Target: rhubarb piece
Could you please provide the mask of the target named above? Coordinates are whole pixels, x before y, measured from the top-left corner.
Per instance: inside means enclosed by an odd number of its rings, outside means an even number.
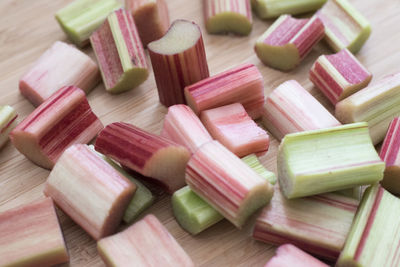
[[[310,75],[310,79],[316,87],[320,89],[321,91],[331,102],[334,105],[341,100],[360,90],[368,85],[372,78],[372,74],[353,56],[353,54],[346,49],[344,49],[337,53],[332,55],[323,55],[319,57],[312,67],[309,74]]]
[[[366,189],[362,201],[352,225],[344,247],[337,262],[336,266],[340,267],[349,266],[363,266],[367,267],[380,266],[399,266],[400,258],[399,250],[400,230],[400,219],[397,212],[400,208],[400,200],[381,187],[378,183]]]
[[[339,121],[306,90],[295,80],[292,80],[285,82],[275,89],[268,97],[263,110],[262,121],[265,127],[280,141],[286,134],[318,129],[322,129],[341,125]]]
[[[63,86],[69,86],[73,85],[80,88],[87,93],[96,86],[100,79],[99,69],[93,60],[85,54],[73,46],[59,41],[57,41],[42,55],[24,75],[19,82],[19,87],[21,94],[29,100],[34,106],[38,106],[42,103]]]
[[[309,19],[297,19],[293,18],[289,15],[283,15],[279,17],[257,41],[255,45],[255,50],[258,57],[265,65],[281,70],[286,71],[293,69],[298,65],[311,50],[315,44],[319,42],[324,37],[324,26],[319,18],[315,16]]]
[[[96,135],[103,127],[102,123],[92,111],[83,91],[75,86],[68,86],[60,89],[36,109],[17,126],[10,134],[11,141],[16,148],[30,160],[36,164],[44,168],[51,169],[54,165],[65,149],[74,144],[81,143],[86,143],[93,139]]]
[[[203,80],[185,88],[185,95],[188,105],[193,109],[196,114],[200,114],[201,111],[226,105],[236,103],[241,103],[244,107],[249,115],[254,119],[260,117],[264,101],[264,85],[263,78],[257,67],[255,65],[247,63],[240,65],[209,78]]]
[[[135,185],[108,164],[86,145],[76,144],[67,149],[60,158],[50,174],[45,185],[44,194],[51,197],[57,205],[91,236],[96,240],[115,232],[136,189]]]
[[[269,137],[267,133],[254,122],[246,112],[242,104],[238,103],[228,105],[203,111],[201,114],[201,120],[213,138],[222,144],[232,152],[239,157],[243,157],[252,153],[263,152],[267,151],[269,146]]]
[[[356,187],[345,189],[334,192],[334,193],[345,196],[353,198],[359,200],[361,200],[363,194],[364,188],[363,190],[363,186],[356,186]]]
[[[371,28],[370,24],[362,14],[346,0],[328,0],[326,4],[316,14],[325,26],[325,39],[329,46],[336,52],[346,48],[353,53],[357,53],[369,37],[371,32]]]
[[[51,266],[67,262],[69,258],[64,241],[52,200],[49,198],[45,198],[26,205],[22,206],[0,213],[0,266]]]
[[[184,20],[176,20],[161,39],[152,42],[148,44],[148,48],[152,64],[159,97],[161,103],[168,107],[177,104],[185,104],[184,89],[187,86],[209,77],[209,72],[203,40],[200,28],[195,23]]]
[[[308,252],[323,258],[335,261],[343,247],[353,219],[356,213],[359,201],[355,199],[335,194],[330,193],[292,200],[286,199],[277,187],[274,195],[269,205],[264,208],[257,220],[253,232],[253,237],[260,241],[276,245],[291,243]]]
[[[322,262],[294,246],[290,244],[286,244],[280,246],[277,250],[275,256],[270,259],[264,267],[292,266],[301,267],[329,267],[328,265]]]
[[[250,1],[248,0],[244,1],[242,0],[203,0],[204,10],[205,24],[207,31],[211,34],[228,33],[232,33],[240,35],[247,35],[251,33],[252,27],[252,17]]]
[[[122,9],[119,9],[108,16],[104,24],[91,35],[90,41],[100,67],[101,73],[106,90],[111,93],[120,93],[134,88],[140,85],[147,79],[149,74],[146,59],[141,41],[137,30],[130,13]]]
[[[168,108],[168,112],[164,120],[163,127],[160,135],[176,143],[185,146],[192,154],[202,145],[212,140],[212,138],[192,109],[185,105],[179,104],[180,105],[175,105]]]
[[[185,185],[185,171],[186,165],[190,157],[190,153],[186,148],[167,139],[150,133],[126,123],[119,122],[108,125],[104,130],[100,132],[95,144],[95,149],[101,153],[115,160],[121,164],[143,175],[154,179],[165,186],[168,192],[172,193]]]
[[[367,122],[351,124],[330,128],[291,134],[286,135],[280,144],[277,158],[278,170],[278,180],[282,190],[287,198],[293,198],[306,196],[349,188],[360,185],[367,185],[380,181],[383,177],[383,173],[385,166],[384,162],[380,159],[372,143],[369,135]]]
[[[293,15],[305,13],[310,12],[317,10],[322,7],[326,0],[278,0],[280,1],[272,0],[251,0],[252,7],[256,13],[259,18],[263,19],[267,19],[279,17],[280,15],[289,14]]]
[[[8,106],[0,106],[0,149],[5,145],[9,138],[9,135],[12,130],[17,126],[17,124],[16,120],[18,116],[15,111],[12,107],[7,105]]]
[[[400,72],[386,77],[378,82],[365,88],[337,103],[335,110],[335,115],[342,123],[363,122],[368,122],[371,138],[374,144],[381,142],[384,138],[390,123],[395,117],[400,116]]]
[[[194,267],[194,263],[175,239],[153,214],[149,214],[140,221],[131,226],[122,232],[106,238],[101,239],[97,244],[99,254],[107,266],[142,266],[189,267]]]
[[[115,0],[76,0],[58,11],[55,16],[60,26],[70,39],[78,46],[82,47],[89,43],[89,37],[104,21],[109,14],[113,11],[121,8],[121,4]]]
[[[254,170],[257,173],[268,181],[273,185],[275,185],[276,181],[277,181],[276,176],[273,172],[268,171],[261,163],[258,159],[258,158],[255,154],[251,154],[247,156],[242,158],[241,160]]]
[[[191,158],[187,164],[186,173],[186,181],[192,190],[230,221],[237,227],[241,228],[249,216],[258,209],[266,205],[272,197],[273,192],[273,188],[270,183],[261,177],[247,165],[217,141],[212,141],[201,146]]]
[[[168,8],[167,4],[165,0],[125,0],[125,6],[126,10],[130,12],[133,17],[139,33],[140,38],[144,47],[147,47],[148,43],[160,39],[167,32],[170,22]]]

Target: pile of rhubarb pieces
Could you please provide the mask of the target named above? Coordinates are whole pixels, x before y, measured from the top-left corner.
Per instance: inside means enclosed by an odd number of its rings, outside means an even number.
[[[258,213],[253,232],[253,239],[280,246],[265,266],[317,267],[335,263],[339,266],[400,266],[400,200],[396,196],[400,191],[400,73],[387,76],[370,85],[372,75],[355,56],[369,37],[371,30],[367,19],[346,0],[203,0],[205,27],[209,34],[225,34],[248,35],[252,29],[252,10],[262,19],[277,19],[254,44],[255,55],[267,66],[283,71],[295,69],[323,37],[335,54],[319,56],[309,72],[309,78],[335,107],[334,116],[295,80],[286,81],[265,97],[263,76],[255,65],[245,63],[210,76],[201,29],[195,22],[180,19],[170,23],[167,0],[126,0],[123,8],[117,0],[75,0],[54,15],[73,45],[57,41],[38,59],[19,81],[20,93],[37,108],[25,118],[19,119],[11,106],[0,107],[0,146],[10,140],[17,150],[38,166],[51,170],[43,192],[46,198],[0,213],[0,266],[49,266],[69,261],[69,257],[55,210],[56,205],[96,241],[99,255],[107,266],[194,266],[192,260],[155,216],[145,212],[156,200],[148,185],[155,184],[170,194],[174,216],[181,227],[192,235],[199,234],[225,218],[240,230],[252,215]],[[133,89],[146,81],[152,72],[154,76],[160,102],[168,108],[160,135],[155,134],[125,122],[115,122],[105,126],[92,110],[86,96],[101,80],[109,93],[116,94]],[[277,174],[268,171],[257,158],[269,151],[270,135],[281,141],[277,155]],[[77,48],[90,44],[94,51],[97,63]],[[308,12],[309,18],[291,17]],[[382,143],[379,154],[374,146]],[[152,62],[147,62],[146,48]],[[126,226],[119,232],[122,221]]]

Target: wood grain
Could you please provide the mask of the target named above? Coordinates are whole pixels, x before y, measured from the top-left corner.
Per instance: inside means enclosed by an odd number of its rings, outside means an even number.
[[[68,41],[53,17],[56,11],[72,0],[0,0],[0,105],[10,104],[17,110],[20,120],[25,117],[33,110],[33,106],[18,93],[18,80],[34,61],[56,40]],[[258,66],[263,75],[266,95],[281,83],[290,79],[296,79],[331,111],[333,107],[313,86],[308,79],[308,72],[312,64],[321,53],[332,53],[324,43],[320,43],[295,70],[285,73],[271,69],[263,65],[255,55],[253,48],[255,41],[268,27],[273,21],[261,21],[255,17],[253,32],[247,37],[209,35],[205,32],[201,0],[169,0],[168,4],[172,20],[180,18],[192,20],[198,23],[202,28],[210,72],[214,74],[243,62],[250,62]],[[250,235],[253,222],[249,222],[243,230],[239,231],[225,220],[195,237],[191,236],[181,229],[174,219],[171,210],[170,197],[164,194],[160,194],[156,203],[147,213],[154,213],[162,222],[199,266],[262,266],[274,253],[275,247],[252,240]],[[372,25],[372,35],[357,57],[374,75],[373,80],[394,72],[400,71],[400,53],[398,52],[400,39],[399,25],[400,1],[394,0],[378,1],[349,0],[369,19]],[[101,84],[89,94],[89,102],[104,124],[119,121],[129,122],[155,133],[159,133],[166,110],[158,101],[157,91],[152,74],[144,84],[132,91],[119,95],[109,95]],[[9,143],[0,153],[0,212],[24,203],[28,203],[42,196],[43,185],[49,172],[34,165],[23,156]],[[88,235],[60,211],[59,216],[71,259],[69,266],[104,266],[96,252],[95,243]],[[268,153],[261,157],[263,164],[271,170],[276,171],[276,155],[278,142],[273,139]],[[92,49],[88,47],[83,50],[93,57]]]

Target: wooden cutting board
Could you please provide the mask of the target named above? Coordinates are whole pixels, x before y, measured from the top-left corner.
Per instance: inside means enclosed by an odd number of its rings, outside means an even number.
[[[11,105],[18,111],[20,121],[35,109],[18,91],[18,80],[36,59],[57,40],[69,42],[54,18],[55,12],[73,0],[0,0],[0,105]],[[253,48],[256,39],[268,28],[272,21],[264,21],[254,18],[254,27],[250,36],[245,37],[209,35],[204,29],[204,25],[201,0],[167,0],[172,20],[179,19],[189,19],[199,24],[203,32],[210,73],[215,74],[243,62],[250,62],[258,66],[264,78],[266,95],[281,83],[290,79],[296,79],[331,111],[334,109],[308,79],[308,72],[312,64],[321,53],[332,53],[322,41],[305,59],[299,67],[287,73],[274,70],[263,65],[255,55]],[[162,194],[158,198],[156,204],[145,212],[155,214],[199,266],[263,266],[274,253],[275,247],[255,241],[251,238],[252,220],[243,230],[239,231],[226,221],[221,222],[195,237],[182,230],[173,217],[169,196]],[[356,57],[374,74],[373,82],[381,77],[391,73],[400,71],[400,32],[398,31],[400,22],[400,0],[395,0],[350,0],[372,23],[372,35]],[[159,103],[154,78],[151,74],[149,79],[138,88],[120,95],[107,94],[102,83],[88,95],[89,101],[94,111],[105,125],[118,121],[128,122],[155,133],[160,132],[166,108]],[[50,172],[34,165],[23,156],[9,143],[0,153],[0,212],[42,197],[43,184]],[[96,251],[96,243],[79,227],[60,211],[59,217],[70,256],[70,266],[104,266]],[[269,170],[276,172],[276,157],[278,142],[272,138],[269,152],[260,159]],[[83,50],[93,57],[92,49],[88,47]]]

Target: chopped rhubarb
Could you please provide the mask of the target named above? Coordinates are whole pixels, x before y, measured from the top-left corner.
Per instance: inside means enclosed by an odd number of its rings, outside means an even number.
[[[52,168],[65,149],[73,144],[80,143],[86,143],[93,139],[96,135],[103,127],[102,123],[92,111],[87,100],[84,92],[79,88],[72,86],[68,86],[60,89],[37,108],[16,127],[10,134],[11,141],[15,147],[31,161],[40,166],[48,169]]]
[[[312,50],[313,46],[323,38],[324,34],[324,26],[319,18],[315,16],[309,19],[299,19],[293,18],[289,15],[283,15],[279,17],[257,41],[255,45],[255,50],[258,57],[265,65],[281,70],[286,71],[294,69],[307,54]]]
[[[268,181],[273,185],[275,185],[276,181],[277,181],[276,176],[273,172],[268,171],[261,163],[258,158],[255,154],[251,154],[247,156],[240,159],[254,170],[257,173]]]
[[[168,8],[166,0],[125,0],[125,7],[127,11],[131,13],[133,17],[138,30],[140,38],[144,47],[147,47],[148,43],[160,39],[167,31],[170,24]]]
[[[204,9],[205,25],[208,32],[212,34],[227,33],[232,33],[240,35],[247,35],[251,33],[252,27],[252,17],[250,1],[236,0],[203,0]]]
[[[160,135],[176,143],[185,146],[192,154],[202,145],[212,140],[212,138],[200,120],[192,110],[192,109],[185,105],[181,104],[177,105],[169,106],[167,115],[165,117],[162,130]]]
[[[89,43],[89,37],[104,21],[109,14],[109,13],[122,7],[118,0],[76,0],[71,3],[57,12],[55,16],[62,29],[75,44],[82,47]]]
[[[371,26],[364,16],[347,0],[328,0],[326,4],[315,14],[320,18],[325,27],[325,40],[334,51],[338,52],[343,49],[346,48],[353,53],[357,53],[369,37],[371,32]]]
[[[251,4],[258,17],[262,19],[267,19],[279,17],[281,15],[288,14],[293,15],[305,13],[317,10],[322,7],[326,0],[281,0],[278,1],[274,0],[251,0]]]
[[[100,79],[100,75],[99,70],[95,62],[88,56],[73,46],[59,41],[57,41],[42,55],[24,75],[19,82],[19,87],[21,94],[29,100],[35,107],[42,103],[63,86],[75,86],[80,88],[87,93],[96,86]]]
[[[364,190],[365,189],[364,186],[356,186],[356,187],[345,189],[334,192],[335,193],[340,195],[350,197],[359,200],[361,200]]]
[[[278,87],[268,96],[263,110],[262,121],[264,125],[277,139],[281,140],[286,134],[311,130],[327,128],[341,125],[340,122],[305,89],[295,80],[292,80],[285,82]]]
[[[301,267],[329,267],[328,265],[322,262],[294,246],[290,244],[286,244],[280,246],[277,250],[275,256],[270,259],[264,267],[288,267],[292,266]]]
[[[337,267],[360,266],[370,267],[381,266],[399,266],[400,260],[399,242],[400,238],[400,220],[398,213],[400,206],[400,200],[381,187],[378,183],[369,187],[364,194],[363,198],[352,225],[344,247],[336,264]]]
[[[95,144],[95,149],[101,153],[113,159],[123,165],[143,175],[154,179],[165,186],[168,192],[172,193],[185,185],[185,168],[190,157],[190,153],[186,148],[171,141],[163,137],[152,134],[130,124],[120,122],[108,125],[104,130],[100,132]]]
[[[67,149],[60,158],[48,177],[43,194],[52,198],[58,206],[90,235],[97,240],[103,237],[114,233],[119,225],[126,209],[137,187],[102,159],[92,150],[86,145],[76,144]]]
[[[330,128],[291,134],[286,135],[280,144],[277,157],[278,171],[278,180],[282,190],[287,198],[294,198],[312,195],[354,187],[360,185],[367,185],[378,182],[382,179],[385,165],[377,153],[371,141],[369,134],[367,123],[356,123]]]
[[[26,205],[20,206],[1,213],[0,214],[0,266],[51,266],[67,262],[69,258],[53,203],[50,198],[45,198]]]
[[[161,39],[152,42],[148,44],[148,48],[152,64],[160,102],[167,107],[177,104],[185,104],[184,89],[187,86],[209,77],[209,72],[203,40],[201,31],[198,25],[193,22],[182,20],[176,20]]]
[[[323,55],[319,57],[312,67],[309,74],[310,75],[310,79],[316,87],[320,89],[321,91],[334,105],[341,100],[360,90],[368,85],[372,78],[372,74],[361,64],[353,54],[346,49],[344,49],[337,53],[332,55]]]
[[[196,114],[200,114],[201,111],[226,105],[236,103],[241,103],[244,107],[249,115],[254,119],[260,117],[263,105],[264,105],[264,83],[263,78],[257,67],[252,64],[246,63],[230,69],[194,84],[185,88],[185,95],[188,105],[193,109]]]
[[[203,111],[201,114],[201,120],[213,138],[222,144],[232,152],[239,157],[243,157],[252,153],[263,152],[267,151],[269,146],[269,137],[266,131],[265,131],[256,124],[247,113],[242,104],[238,103],[228,105]]]
[[[119,9],[108,16],[102,26],[91,35],[90,40],[92,46],[99,64],[103,80],[107,91],[111,93],[120,93],[134,88],[140,85],[147,79],[149,74],[144,50],[137,30],[132,17],[130,13],[122,9]]]
[[[384,138],[390,123],[392,119],[400,115],[400,73],[390,75],[379,81],[365,88],[337,103],[335,110],[335,115],[342,123],[363,122],[367,122],[368,124],[371,137],[374,144],[380,143]]]
[[[0,106],[0,149],[6,144],[9,139],[9,135],[12,130],[17,126],[17,122],[16,120],[18,116],[15,111],[12,107],[7,105],[8,106]]]
[[[237,227],[241,228],[249,216],[253,214],[256,210],[266,205],[272,197],[273,191],[272,185],[253,170],[236,156],[217,141],[212,141],[200,147],[188,162],[186,170],[186,181],[192,190],[230,221]]]
[[[107,266],[152,266],[175,267],[194,267],[194,263],[175,239],[154,215],[148,215],[138,222],[121,232],[112,236],[101,239],[97,244],[98,251],[101,257]]]

